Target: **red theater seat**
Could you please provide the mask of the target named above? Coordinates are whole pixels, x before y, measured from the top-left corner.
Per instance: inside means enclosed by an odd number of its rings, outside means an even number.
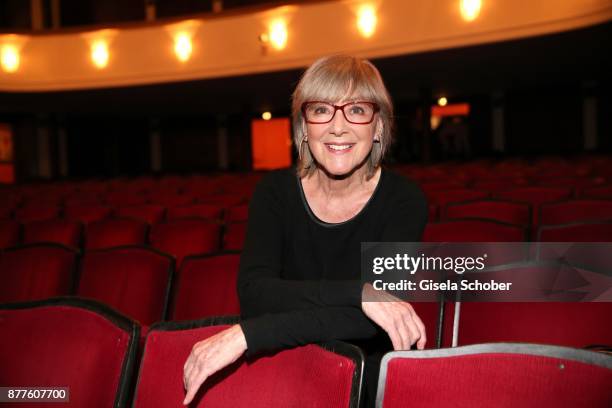
[[[177,263],[177,268],[181,264],[183,257],[190,255],[199,255],[217,252],[220,248],[220,226],[216,223],[206,220],[184,219],[158,224],[152,227],[150,235],[150,240],[151,246],[176,257]]]
[[[112,208],[103,205],[93,204],[83,204],[79,205],[72,205],[65,207],[64,216],[67,219],[81,222],[86,225],[92,222],[108,218],[112,212]]]
[[[236,222],[246,222],[248,219],[248,211],[249,209],[247,204],[243,204],[241,205],[233,206],[226,209],[225,221],[229,223]]]
[[[235,363],[208,379],[201,387],[190,407],[222,408],[317,407],[323,408],[357,407],[359,403],[359,386],[361,379],[362,354],[355,347],[336,341],[325,346],[309,345],[283,351],[256,359],[241,358]],[[228,319],[211,319],[201,321],[178,323],[172,322],[155,325],[148,334],[139,372],[139,376],[134,398],[134,407],[171,406],[180,404],[186,395],[183,386],[183,366],[194,344],[215,334],[238,321]]]
[[[115,192],[110,192],[105,195],[104,200],[108,205],[113,207],[118,206],[141,205],[146,203],[148,199],[144,195],[129,191],[113,191]]]
[[[99,249],[127,245],[144,245],[148,228],[147,224],[137,220],[129,219],[119,219],[117,218],[92,222],[86,228],[86,234],[85,247],[88,249]]]
[[[184,218],[199,218],[221,220],[223,213],[223,209],[221,206],[210,204],[192,204],[192,205],[169,208],[166,216],[168,220],[174,220]]]
[[[79,222],[59,219],[54,220],[50,220],[27,223],[24,226],[24,236],[23,243],[26,244],[46,242],[56,243],[76,248],[80,247],[82,232],[82,226]]]
[[[487,180],[480,180],[475,182],[471,187],[478,190],[482,190],[490,192],[497,192],[506,190],[510,189],[526,184],[526,180],[518,178],[518,179]]]
[[[226,227],[223,239],[223,249],[231,251],[241,251],[243,247],[246,236],[247,226],[246,221],[241,223],[231,223],[226,225]]]
[[[66,206],[70,206],[93,205],[100,205],[102,201],[101,197],[98,193],[88,192],[79,192],[66,197],[64,204]]]
[[[191,195],[181,194],[169,194],[161,192],[150,193],[149,200],[151,203],[160,205],[169,208],[180,206],[188,205],[193,203],[194,199]]]
[[[171,320],[185,320],[224,315],[236,315],[240,314],[239,300],[237,294],[237,277],[240,256],[236,254],[223,254],[203,257],[186,257],[178,273],[174,296],[174,305]]]
[[[100,301],[114,308],[145,325],[149,325],[165,318],[173,264],[171,258],[146,248],[134,247],[125,247],[106,250],[89,251],[84,255],[81,267],[81,274],[77,292],[78,295]]]
[[[246,193],[242,194],[237,194],[227,193],[225,194],[209,195],[199,198],[197,202],[220,205],[225,208],[245,203],[247,200]]]
[[[525,287],[539,287],[539,283],[546,283],[555,278],[559,289],[564,285],[570,285],[578,279],[578,291],[574,302],[519,302],[500,301],[500,291],[487,293],[491,300],[497,296],[497,301],[486,302],[486,298],[481,298],[480,302],[462,302],[459,312],[458,326],[453,330],[455,307],[453,302],[446,303],[443,334],[443,346],[453,345],[453,332],[457,333],[456,345],[466,345],[490,342],[524,342],[559,345],[580,348],[593,345],[612,345],[612,326],[607,323],[612,313],[612,302],[578,302],[584,294],[579,288],[587,284],[580,281],[585,277],[578,277],[572,273],[574,268],[552,262],[524,262],[495,267],[495,272],[483,274],[483,278],[501,281],[509,281],[503,277],[515,276],[512,280],[514,293],[525,293]]]
[[[55,244],[33,244],[35,245],[22,246],[7,250],[0,255],[0,303],[7,302],[13,302],[43,299],[56,296],[69,295],[73,287],[74,271],[76,260],[76,252],[70,248]]]
[[[586,198],[605,199],[612,200],[612,185],[606,185],[606,186],[587,188],[582,191],[582,196]]]
[[[10,220],[0,220],[0,250],[6,248],[10,247],[15,246],[19,243],[20,237],[21,226],[18,222]]]
[[[540,208],[540,225],[565,224],[579,222],[589,221],[612,220],[612,200],[582,199],[584,200],[573,200],[543,204]]]
[[[432,203],[428,203],[428,221],[430,222],[434,222],[439,220],[439,206],[436,204]]]
[[[69,402],[45,404],[25,403],[8,404],[8,406],[30,407],[38,406],[87,407],[127,407],[130,390],[129,385],[135,366],[138,329],[135,324],[117,313],[101,305],[77,299],[54,299],[49,301],[0,306],[0,362],[0,384],[7,386],[69,387]]]
[[[442,190],[459,189],[464,187],[465,183],[458,180],[445,180],[443,181],[425,181],[420,183],[420,187],[428,194],[433,191]]]
[[[612,242],[612,222],[596,222],[578,223],[540,227],[538,231],[538,241],[545,242]]]
[[[484,199],[488,197],[488,192],[484,191],[468,189],[453,189],[451,190],[445,190],[431,191],[427,192],[427,197],[430,202],[438,205],[444,213],[444,211],[447,204],[471,200]],[[444,217],[443,213],[442,217]]]
[[[490,219],[517,225],[526,226],[530,226],[531,214],[530,204],[506,201],[494,200],[477,200],[468,202],[448,204],[445,213],[446,219],[479,218]]]
[[[501,191],[494,194],[495,198],[529,203],[532,207],[532,222],[535,226],[539,224],[539,207],[542,203],[557,201],[570,198],[572,194],[572,189],[565,187],[526,187],[505,191]]]
[[[436,223],[428,223],[425,228],[422,240],[425,242],[520,242],[526,240],[526,232],[524,228],[515,225],[489,220],[469,219],[467,220],[452,220]]]
[[[116,217],[131,218],[143,221],[151,225],[161,222],[164,217],[166,210],[163,206],[155,204],[143,204],[145,205],[123,206],[116,209]]]
[[[562,347],[539,345],[503,343],[499,344],[485,344],[449,349],[418,351],[399,351],[388,353],[382,360],[377,400],[382,408],[395,408],[498,407],[553,407],[563,408],[586,407],[607,408],[612,400],[610,389],[612,382],[612,357],[597,352]]]
[[[29,205],[16,209],[15,214],[15,219],[23,223],[29,222],[46,220],[58,218],[59,217],[60,209],[57,205],[33,204],[29,204]]]

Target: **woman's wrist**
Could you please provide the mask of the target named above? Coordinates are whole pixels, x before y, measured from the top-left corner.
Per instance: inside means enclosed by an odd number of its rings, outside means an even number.
[[[237,348],[243,352],[245,352],[248,348],[245,335],[240,324],[234,324],[229,330],[232,332]]]

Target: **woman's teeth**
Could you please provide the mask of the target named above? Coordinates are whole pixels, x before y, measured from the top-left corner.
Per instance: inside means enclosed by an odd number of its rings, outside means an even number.
[[[351,145],[329,145],[327,146],[333,150],[338,151],[345,150],[351,147]]]

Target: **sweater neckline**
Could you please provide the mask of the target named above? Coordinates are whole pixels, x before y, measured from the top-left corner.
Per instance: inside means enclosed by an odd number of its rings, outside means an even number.
[[[386,173],[382,167],[381,169],[381,174],[374,191],[364,206],[359,212],[349,219],[338,223],[332,223],[326,222],[317,217],[312,210],[306,198],[301,181],[300,177],[296,176],[297,185],[304,208],[312,221],[321,226],[330,228],[343,226],[353,221],[361,216],[368,208],[378,194],[382,183]]]

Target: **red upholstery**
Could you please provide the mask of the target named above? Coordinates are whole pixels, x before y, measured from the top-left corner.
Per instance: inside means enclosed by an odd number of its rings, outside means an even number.
[[[612,185],[606,185],[606,186],[587,188],[582,191],[582,196],[586,198],[594,198],[612,200]]]
[[[36,245],[17,248],[3,253],[0,258],[0,303],[43,299],[55,296],[68,295],[72,287],[74,266],[76,261],[76,253],[70,249],[54,245]]]
[[[391,353],[385,359],[383,369],[386,373],[384,392],[379,387],[379,395],[383,400],[382,408],[393,408],[492,407],[555,407],[564,408],[585,407],[600,408],[609,407],[612,400],[611,388],[612,380],[612,370],[600,364],[595,364],[590,361],[595,358],[599,361],[611,358],[592,352],[554,347],[498,344],[455,349],[421,352],[416,351]]]
[[[199,202],[219,205],[225,208],[238,205],[247,202],[245,194],[230,193],[224,193],[226,194],[209,195],[199,198]]]
[[[0,383],[4,386],[38,386],[69,387],[69,402],[53,404],[19,403],[7,406],[25,407],[44,406],[83,407],[98,407],[125,406],[127,394],[127,386],[121,382],[133,373],[133,361],[127,358],[130,348],[131,332],[116,325],[105,316],[88,309],[65,305],[50,305],[20,309],[0,309],[0,359]]]
[[[23,243],[27,244],[45,242],[51,242],[78,248],[80,245],[82,228],[81,224],[75,221],[57,219],[51,220],[32,222],[24,225],[24,234]]]
[[[79,296],[95,299],[109,305],[130,317],[146,325],[162,320],[165,311],[172,263],[170,258],[144,248],[116,248],[118,249],[87,252],[84,256],[81,268],[81,275],[77,292]]]
[[[580,223],[552,226],[541,227],[538,232],[538,241],[549,242],[608,242],[612,241],[612,222],[593,222],[589,223]]]
[[[191,406],[196,407],[221,408],[312,407],[331,408],[348,407],[351,393],[352,378],[355,371],[355,364],[352,359],[331,352],[314,345],[282,351],[272,356],[265,356],[255,360],[241,359],[206,381],[201,388]],[[183,384],[183,366],[194,344],[219,332],[229,326],[213,326],[189,330],[171,331],[151,330],[148,336],[140,369],[138,383],[134,399],[134,407],[173,406],[180,404],[185,395]]]
[[[562,187],[571,186],[575,192],[576,196],[581,196],[583,190],[595,186],[602,184],[604,180],[596,178],[566,177],[561,177],[559,178],[553,178],[540,180],[539,184],[544,186],[553,187]]]
[[[612,220],[612,200],[573,200],[555,203],[544,204],[541,206],[540,223],[543,225],[564,224],[587,221]]]
[[[450,203],[487,198],[489,194],[485,191],[466,189],[453,189],[447,190],[428,191],[426,194],[429,202],[437,204],[441,209],[444,212],[446,205]],[[441,217],[445,217],[443,213]]]
[[[530,205],[523,203],[519,203],[507,201],[485,200],[479,200],[469,202],[449,204],[446,209],[445,215],[447,219],[475,218],[482,218],[495,220],[512,224],[526,226],[530,225],[531,212]]]
[[[151,230],[150,238],[151,246],[176,257],[176,263],[179,267],[184,257],[188,255],[200,255],[213,253],[219,250],[219,243],[221,232],[221,228],[218,224],[204,220],[177,220],[155,225]]]
[[[226,225],[225,233],[223,239],[223,248],[226,250],[234,250],[241,251],[243,247],[246,236],[247,225],[246,221],[242,223],[232,223]]]
[[[432,203],[428,203],[428,221],[431,222],[435,222],[439,220],[439,206],[436,204]]]
[[[475,189],[484,190],[492,192],[497,192],[502,191],[522,185],[523,185],[527,182],[523,179],[519,179],[485,180],[480,180],[475,182],[472,186]]]
[[[90,223],[86,228],[86,249],[99,249],[125,245],[144,245],[147,231],[147,224],[137,220],[129,219],[109,219]]]
[[[612,314],[612,303],[600,302],[472,302],[462,302],[460,310],[458,345],[474,344],[488,342],[526,342],[561,345],[581,348],[589,345],[598,344],[612,345],[612,326],[606,323]],[[571,268],[550,263],[529,262],[520,264],[511,264],[501,268],[497,267],[498,272],[486,274],[487,278],[502,281],[509,281],[508,276],[514,276],[513,290],[526,294],[526,287],[538,286],[544,276],[554,276],[560,286]],[[443,336],[443,346],[450,346],[452,341],[452,330],[454,311],[454,303],[446,303]],[[499,292],[492,292],[490,296],[499,296]],[[529,277],[533,277],[534,281],[529,282]],[[566,282],[571,278],[565,278]],[[548,271],[546,275],[542,273]]]
[[[436,223],[428,223],[425,228],[422,240],[425,242],[517,242],[524,241],[526,237],[525,230],[519,226],[487,220],[482,220],[473,219],[469,220],[454,220]]]
[[[168,208],[192,204],[194,202],[194,198],[192,196],[184,194],[169,194],[161,192],[159,193],[151,193],[149,197],[149,201],[154,204],[157,204]]]
[[[445,190],[456,189],[464,187],[464,183],[460,181],[456,180],[441,180],[439,181],[428,181],[420,183],[420,187],[428,194],[433,191],[440,190]]]
[[[152,225],[161,222],[164,216],[166,210],[163,206],[156,204],[123,206],[116,209],[116,216],[120,217],[137,219]]]
[[[23,223],[37,221],[47,220],[57,218],[59,215],[60,210],[58,206],[54,205],[36,204],[32,204],[19,208],[15,212],[15,219]]]
[[[206,257],[192,258],[186,258],[183,263],[179,272],[174,296],[175,302],[171,320],[186,320],[225,315],[237,315],[241,312],[237,292],[237,279],[240,256],[236,254],[226,254]]]
[[[71,205],[66,207],[64,213],[64,218],[71,220],[79,221],[86,225],[91,222],[101,220],[109,217],[112,213],[112,209],[106,206],[95,204],[83,204],[81,205]]]
[[[563,187],[524,187],[505,191],[495,192],[494,197],[508,200],[517,201],[528,202],[532,204],[541,204],[545,202],[558,201],[558,200],[567,199],[571,197],[572,192],[571,188]]]
[[[191,205],[169,208],[167,214],[167,219],[172,220],[184,218],[194,218],[217,219],[222,219],[223,209],[221,206],[210,204],[195,204]]]
[[[571,188],[563,187],[526,187],[505,191],[501,191],[494,194],[496,198],[530,203],[532,207],[532,223],[535,225],[539,224],[539,206],[544,203],[566,199],[570,198],[572,194]]]
[[[107,204],[114,207],[115,206],[141,205],[146,203],[148,199],[144,195],[129,191],[113,191],[115,192],[110,192],[105,195],[104,200]]]
[[[612,345],[612,327],[608,324],[612,311],[612,303],[600,302],[569,303],[553,302],[515,302],[511,303],[499,302],[465,302],[461,303],[458,341],[459,345],[477,344],[487,342],[523,342],[562,345],[580,348],[597,344]],[[454,310],[453,304],[447,304],[443,345],[450,346],[452,340],[451,329]]]
[[[227,208],[225,218],[225,222],[244,222],[248,220],[248,205],[244,204],[240,205],[234,206]]]
[[[99,194],[94,192],[81,192],[71,195],[66,198],[64,202],[65,206],[69,206],[94,205],[99,205],[102,201]]]
[[[10,220],[0,220],[0,249],[16,246],[19,242],[20,236],[20,230],[21,226],[18,222]]]

